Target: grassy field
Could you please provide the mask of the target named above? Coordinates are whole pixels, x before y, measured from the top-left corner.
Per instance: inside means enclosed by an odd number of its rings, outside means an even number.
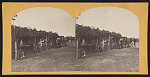
[[[71,46],[73,47],[64,47],[57,49],[52,49],[39,53],[31,55],[23,59],[16,61],[13,60],[12,63],[12,72],[46,72],[63,71],[94,71],[111,72],[138,72],[139,70],[139,49],[138,47],[134,47],[121,49],[114,49],[110,51],[106,51],[100,52],[99,53],[95,51],[89,50],[91,51],[87,51],[87,55],[84,59],[80,59],[76,60],[75,57],[75,46]]]

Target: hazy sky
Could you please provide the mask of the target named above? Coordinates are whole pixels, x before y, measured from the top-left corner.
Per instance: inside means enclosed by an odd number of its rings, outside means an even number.
[[[128,10],[116,7],[99,7],[95,8],[89,9],[81,13],[81,15],[77,18],[79,18],[76,23],[81,24],[83,24],[85,26],[92,26],[96,28],[99,28],[101,30],[107,30],[111,32],[113,31],[122,34],[122,36],[132,37],[139,38],[139,21],[136,15],[129,11]]]
[[[36,7],[34,8],[30,8],[22,11],[18,13],[15,21],[14,22],[15,25],[23,27],[27,27],[36,28],[38,30],[43,30],[56,32],[60,35],[67,36],[75,36],[75,22],[73,17],[72,16],[72,15],[65,11],[57,8],[49,7]]]

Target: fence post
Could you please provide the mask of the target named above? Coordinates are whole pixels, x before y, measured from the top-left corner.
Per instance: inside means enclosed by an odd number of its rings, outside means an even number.
[[[109,51],[111,47],[110,46],[110,40],[111,38],[109,34],[108,43],[108,48],[107,46],[108,50]]]
[[[15,60],[19,59],[18,58],[18,54],[17,47],[16,36],[15,32],[16,34],[15,29],[15,24],[14,27],[14,35],[15,47]]]
[[[79,52],[78,47],[78,38],[76,41],[76,59],[78,59]]]
[[[15,20],[17,19],[13,18],[18,16],[16,14],[12,19],[12,25],[14,25],[14,35],[15,47],[15,60],[19,59],[18,58],[18,53],[17,48],[16,35],[15,29],[14,20]],[[16,31],[17,31],[17,30],[16,29]]]
[[[15,39],[15,60],[19,59],[18,58],[18,54],[17,47],[17,43]]]

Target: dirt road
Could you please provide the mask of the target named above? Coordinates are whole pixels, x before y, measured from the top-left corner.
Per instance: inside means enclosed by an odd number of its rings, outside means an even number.
[[[80,59],[76,60],[75,57],[75,47],[64,47],[62,48],[56,49],[52,49],[39,53],[33,55],[25,58],[21,60],[17,61],[12,61],[12,72],[42,72],[67,71],[94,71],[111,72],[138,72],[139,70],[139,48],[133,48],[135,47],[120,49],[114,49],[110,51],[106,51],[98,53],[99,52],[93,51],[87,51],[87,55],[84,59]]]

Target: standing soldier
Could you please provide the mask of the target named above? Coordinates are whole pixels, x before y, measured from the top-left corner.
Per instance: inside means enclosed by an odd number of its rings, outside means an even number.
[[[136,39],[134,37],[134,46],[136,46]]]
[[[22,40],[21,39],[19,46],[19,55],[22,56],[18,58],[22,58],[25,57],[23,49],[24,45]]]
[[[113,41],[112,38],[114,37],[110,37],[110,39],[109,46],[111,51],[113,48],[113,44],[112,46]]]
[[[99,51],[99,46],[98,48],[99,43],[98,45],[99,42],[97,37],[96,44],[96,50]]]
[[[80,58],[82,58],[86,56],[85,45],[85,40],[83,39],[81,43],[81,51],[79,53]]]
[[[131,47],[132,46],[133,48],[134,44],[134,39],[132,39]]]
[[[35,40],[34,45],[34,52],[37,53],[38,51],[38,44],[37,40]]]
[[[53,42],[51,38],[50,45],[50,50],[52,48],[53,44]]]
[[[49,49],[53,48],[52,47],[52,38],[49,38],[48,43]]]
[[[103,38],[102,45],[102,51],[106,50],[104,49],[105,45],[105,40]]]
[[[40,38],[40,42],[38,43],[39,45],[39,50],[42,51],[42,49],[43,43],[42,45],[43,42]]]
[[[120,40],[120,49],[123,49],[124,47],[124,41],[122,37]]]
[[[99,44],[99,51],[102,52],[103,51],[102,47],[103,47],[102,41],[100,41]]]
[[[69,38],[69,46],[71,46],[71,40]]]
[[[98,40],[97,38],[96,49],[98,52],[102,52],[102,42],[100,41],[100,37]]]
[[[122,43],[121,45],[122,42],[120,38],[119,43],[119,44],[118,48],[121,49],[122,45],[121,47]]]
[[[44,47],[47,51],[48,47],[48,42],[47,37],[44,41],[45,47]]]

